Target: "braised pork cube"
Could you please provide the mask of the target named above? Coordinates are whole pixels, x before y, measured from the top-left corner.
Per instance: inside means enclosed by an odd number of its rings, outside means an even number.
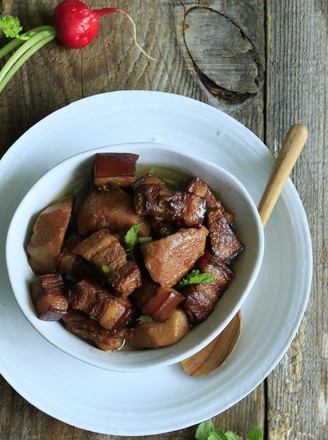
[[[91,281],[85,279],[78,282],[69,288],[67,293],[67,297],[70,305],[72,309],[82,311],[89,314],[92,309],[98,298],[98,294],[101,290],[101,286]]]
[[[233,221],[234,217],[233,213],[226,211],[222,203],[214,194],[207,184],[197,177],[193,177],[187,186],[186,190],[206,199],[206,208],[207,210],[215,208],[219,209],[226,219],[229,225],[231,225]]]
[[[158,284],[153,283],[143,279],[142,285],[131,295],[131,300],[144,315],[149,315],[155,322],[166,322],[172,313],[176,308],[184,299],[183,295],[174,289],[169,287],[163,287]]]
[[[76,217],[76,221],[78,232],[82,235],[88,235],[100,229],[108,228],[115,232],[119,232],[126,231],[134,225],[139,224],[142,226],[139,232],[139,236],[146,236],[150,235],[150,229],[148,224],[144,221],[142,217],[135,212],[132,196],[120,188],[114,188],[109,191],[100,191],[96,189],[91,192],[78,211]]]
[[[136,178],[136,163],[139,156],[131,153],[102,153],[96,154],[94,165],[94,185],[98,188],[106,188],[112,186],[126,187],[132,184]]]
[[[154,218],[149,218],[149,222],[151,229],[152,233],[152,237],[159,238],[168,237],[166,236],[171,235],[179,230],[179,226],[173,223],[172,223],[157,219],[158,218],[152,217]]]
[[[67,230],[71,215],[74,199],[71,195],[55,202],[42,211],[39,215],[34,225],[32,235],[29,243],[27,247],[29,265],[35,273],[40,275],[54,273],[56,270],[56,260],[60,253],[65,235]]]
[[[160,204],[162,208],[162,218],[165,220],[175,222],[182,227],[199,227],[203,224],[205,213],[206,200],[192,193],[180,191],[174,191],[169,195],[161,196]]]
[[[142,348],[156,348],[163,347],[175,344],[189,333],[190,329],[187,317],[184,311],[178,308],[172,312],[169,320],[163,323],[153,321],[144,323],[143,323],[135,327],[129,342],[133,347]]]
[[[131,324],[135,311],[130,301],[126,299],[116,297],[106,289],[90,281],[82,280],[70,288],[68,292],[68,299],[71,307],[75,310],[79,310],[84,312],[91,318],[97,321],[103,327],[109,330],[118,331]]]
[[[157,178],[150,175],[146,175],[141,178],[133,185],[134,193],[134,201],[136,212],[141,215],[154,217],[159,220],[166,222],[174,222],[181,227],[200,227],[203,223],[205,212],[205,208],[206,200],[190,192],[176,191],[171,191]]]
[[[185,298],[185,301],[181,304],[187,314],[188,318],[191,323],[199,323],[205,320],[212,311],[217,301],[229,285],[234,275],[234,272],[216,257],[206,250],[205,253],[197,262],[195,267],[199,269],[203,273],[208,273],[213,275],[216,281],[205,283],[191,285],[184,287],[181,291]]]
[[[123,265],[119,268],[109,273],[107,277],[107,282],[113,289],[116,295],[125,298],[129,296],[133,291],[141,285],[141,274],[139,269],[137,265],[134,261],[128,261]]]
[[[39,319],[47,321],[55,321],[61,319],[66,314],[68,306],[68,302],[65,295],[64,284],[61,275],[57,273],[53,274],[41,275],[31,282],[30,289],[31,297],[33,302]]]
[[[95,266],[98,270],[102,274],[109,273],[118,269],[127,262],[127,257],[125,252],[117,237],[111,233],[108,229],[101,229],[83,240],[74,248],[73,253],[82,257],[87,261]],[[104,273],[104,268],[106,272]]]
[[[69,309],[67,313],[62,319],[67,330],[75,334],[83,339],[91,342],[102,350],[107,351],[115,351],[121,348],[126,338],[130,336],[132,330],[124,330],[117,332],[111,331],[104,328],[95,321],[90,319],[85,313]]]
[[[207,319],[213,310],[214,305],[210,299],[207,294],[208,287],[205,282],[204,284],[194,284],[184,287],[181,292],[182,292],[185,298],[184,302],[182,303],[182,307],[186,314],[190,323],[194,324],[200,323]]]
[[[221,210],[215,208],[208,210],[207,214],[210,245],[212,253],[219,258],[223,262],[227,263],[238,255],[245,248],[240,242],[237,237],[224,215],[219,211]]]
[[[99,322],[101,326],[109,330],[116,331],[122,330],[131,324],[135,316],[135,311],[132,305],[128,299],[120,298],[113,295],[99,294],[96,302],[91,310],[89,314],[90,318],[94,319]]]
[[[139,215],[146,216],[158,217],[162,220],[162,208],[160,205],[160,198],[164,195],[169,195],[170,191],[162,181],[158,178],[150,174],[146,174],[139,178],[132,186],[134,193],[134,204],[135,210]]]
[[[75,233],[72,233],[69,238],[65,240],[63,247],[59,256],[57,259],[56,266],[57,270],[64,276],[79,279],[88,276],[92,277],[95,274],[90,265],[89,265],[78,255],[73,252],[74,248],[82,241],[82,237]]]
[[[158,283],[164,287],[172,287],[183,277],[187,274],[204,252],[208,230],[203,226],[198,229],[197,228],[181,229],[176,233],[167,237],[147,243],[142,243],[140,247],[145,265],[153,281]]]
[[[215,282],[206,283],[206,284],[215,286],[217,292],[212,300],[212,301],[216,302],[219,296],[227,289],[230,283],[234,276],[234,272],[225,264],[218,258],[212,254],[208,251],[205,251],[204,255],[198,260],[195,267],[199,269],[201,273],[208,273],[213,275],[216,280]]]
[[[218,208],[222,209],[222,214],[224,210],[221,201],[218,200],[209,187],[209,186],[198,177],[193,177],[189,183],[186,188],[186,191],[193,193],[205,199],[206,199],[206,207],[209,208]]]

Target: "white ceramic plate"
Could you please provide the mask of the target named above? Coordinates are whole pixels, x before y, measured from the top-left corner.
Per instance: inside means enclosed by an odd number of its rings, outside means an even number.
[[[265,252],[260,274],[242,309],[243,327],[240,340],[235,351],[227,363],[216,373],[206,379],[193,379],[185,375],[179,365],[155,369],[142,373],[116,373],[93,367],[71,357],[49,344],[24,317],[16,303],[9,284],[4,257],[6,234],[12,216],[21,200],[28,190],[45,171],[69,156],[99,146],[131,142],[158,142],[170,145],[178,150],[185,150],[219,164],[237,177],[245,186],[257,204],[270,173],[274,160],[262,142],[247,129],[220,111],[192,99],[159,92],[128,91],[104,94],[81,100],[54,113],[34,126],[20,138],[0,161],[0,250],[0,372],[17,391],[32,404],[53,417],[80,428],[96,432],[117,435],[144,435],[172,431],[196,424],[227,409],[252,391],[272,370],[281,359],[295,335],[305,310],[309,295],[312,273],[312,254],[309,230],[303,207],[292,182],[288,181],[265,230]]]

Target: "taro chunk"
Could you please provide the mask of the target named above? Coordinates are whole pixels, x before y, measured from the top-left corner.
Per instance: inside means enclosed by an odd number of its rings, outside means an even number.
[[[32,235],[27,250],[29,257],[29,263],[33,271],[37,274],[47,274],[56,272],[56,260],[60,253],[71,215],[74,199],[72,195],[55,202],[40,213],[34,225]]]
[[[125,232],[134,225],[141,224],[142,226],[139,232],[140,237],[150,235],[150,229],[148,224],[143,221],[142,217],[135,212],[133,202],[132,196],[120,188],[115,188],[109,191],[103,191],[93,190],[84,202],[77,213],[76,220],[78,232],[82,235],[88,235],[100,229],[108,228],[115,232]]]
[[[193,228],[185,229],[181,229],[176,233],[167,237],[154,241],[142,244],[140,248],[142,253],[145,265],[152,279],[165,287],[172,287],[183,277],[187,274],[204,252],[208,231],[203,225],[200,229]]]
[[[188,320],[185,313],[181,309],[177,308],[166,322],[162,323],[152,321],[141,324],[135,328],[131,338],[129,340],[130,344],[135,347],[142,348],[157,348],[172,345],[176,343],[188,334],[190,330]]]
[[[64,284],[61,275],[57,273],[58,274],[49,274],[40,276],[33,280],[30,287],[31,298],[32,298],[39,319],[47,321],[55,321],[60,319],[67,313],[68,303],[64,293]]]
[[[94,170],[94,186],[100,188],[105,188],[111,186],[115,186],[126,187],[132,184],[136,178],[136,162],[139,156],[131,153],[106,153],[104,154],[97,154],[95,159]]]

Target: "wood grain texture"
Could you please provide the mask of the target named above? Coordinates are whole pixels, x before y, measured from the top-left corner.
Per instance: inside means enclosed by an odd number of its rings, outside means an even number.
[[[285,2],[267,1],[267,62],[266,141],[272,151],[276,153],[283,137],[292,123],[304,123],[309,129],[309,139],[292,173],[292,178],[303,202],[308,218],[312,238],[314,267],[311,296],[305,315],[297,335],[286,355],[267,380],[268,390],[268,430],[270,434],[270,440],[293,439],[328,439],[328,412],[327,337],[328,333],[327,244],[328,228],[325,212],[328,202],[327,180],[328,176],[327,159],[327,126],[326,122],[327,96],[327,30],[328,4],[324,1],[303,1]]]
[[[295,123],[304,123],[310,130],[309,140],[293,172],[292,177],[308,215],[314,250],[314,274],[310,302],[298,333],[287,353],[265,382],[232,408],[213,419],[215,426],[235,431],[242,435],[255,426],[261,426],[268,440],[301,439],[328,439],[328,364],[327,282],[328,276],[327,225],[324,208],[327,204],[327,117],[328,6],[325,0],[296,0],[289,2],[246,0],[205,0],[201,2],[186,0],[136,0],[128,2],[113,0],[109,6],[126,8],[136,22],[138,40],[147,52],[158,60],[155,64],[144,57],[133,44],[132,30],[129,22],[119,15],[111,15],[102,20],[99,35],[91,46],[82,51],[70,51],[54,41],[33,56],[10,82],[0,97],[0,157],[17,138],[35,123],[55,110],[81,98],[106,91],[134,89],[166,91],[191,97],[210,104],[225,111],[240,121],[265,141],[272,152],[276,155],[289,126]],[[215,52],[216,34],[206,42],[207,63],[200,59],[200,69],[196,69],[185,42],[184,26],[192,8],[206,8],[228,20],[242,32],[250,43],[258,63],[263,67],[263,80],[259,81],[258,88],[242,101],[223,100],[213,93],[200,74],[200,70],[206,72],[216,84],[220,79],[214,68],[223,64],[222,54]],[[132,438],[95,434],[69,426],[52,418],[38,410],[17,394],[5,380],[0,378],[0,439],[27,439],[121,440]],[[51,12],[57,0],[34,0],[24,1],[0,0],[0,13],[19,16],[25,29],[42,24],[51,24]],[[143,439],[194,439],[195,426],[173,433],[141,437]],[[199,47],[198,36],[189,34],[188,47]],[[94,0],[90,3],[94,8],[108,6],[107,0]],[[0,46],[5,42],[4,37],[0,35]],[[195,28],[203,23],[192,22]]]
[[[241,30],[229,18],[210,8],[198,7],[192,7],[185,15],[183,28],[185,45],[202,82],[212,95],[231,104],[241,102],[258,93],[263,76],[263,69],[257,56],[254,45]]]

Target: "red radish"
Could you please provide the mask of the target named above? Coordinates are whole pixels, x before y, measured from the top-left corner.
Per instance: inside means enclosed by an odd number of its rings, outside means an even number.
[[[136,40],[136,27],[132,19],[127,12],[117,8],[103,8],[99,10],[92,10],[79,0],[63,0],[57,6],[54,11],[54,26],[47,25],[38,27],[21,34],[22,27],[18,18],[9,15],[5,16],[0,16],[0,28],[8,38],[14,39],[0,49],[0,60],[13,51],[14,52],[0,70],[0,93],[18,70],[34,53],[57,37],[65,45],[72,49],[82,48],[88,45],[96,36],[99,29],[99,17],[117,12],[122,14],[129,19],[133,26],[135,44],[144,55],[153,60],[138,44]]]
[[[104,8],[97,10],[92,10],[82,2],[78,0],[64,0],[55,7],[53,18],[57,38],[67,47],[75,49],[79,49],[88,45],[97,35],[99,28],[99,20],[101,16],[116,13],[120,13],[127,17],[132,23],[134,30],[134,39],[137,46],[147,57],[151,58],[140,47],[136,41],[136,32],[135,25],[129,14],[122,10],[117,8]]]

